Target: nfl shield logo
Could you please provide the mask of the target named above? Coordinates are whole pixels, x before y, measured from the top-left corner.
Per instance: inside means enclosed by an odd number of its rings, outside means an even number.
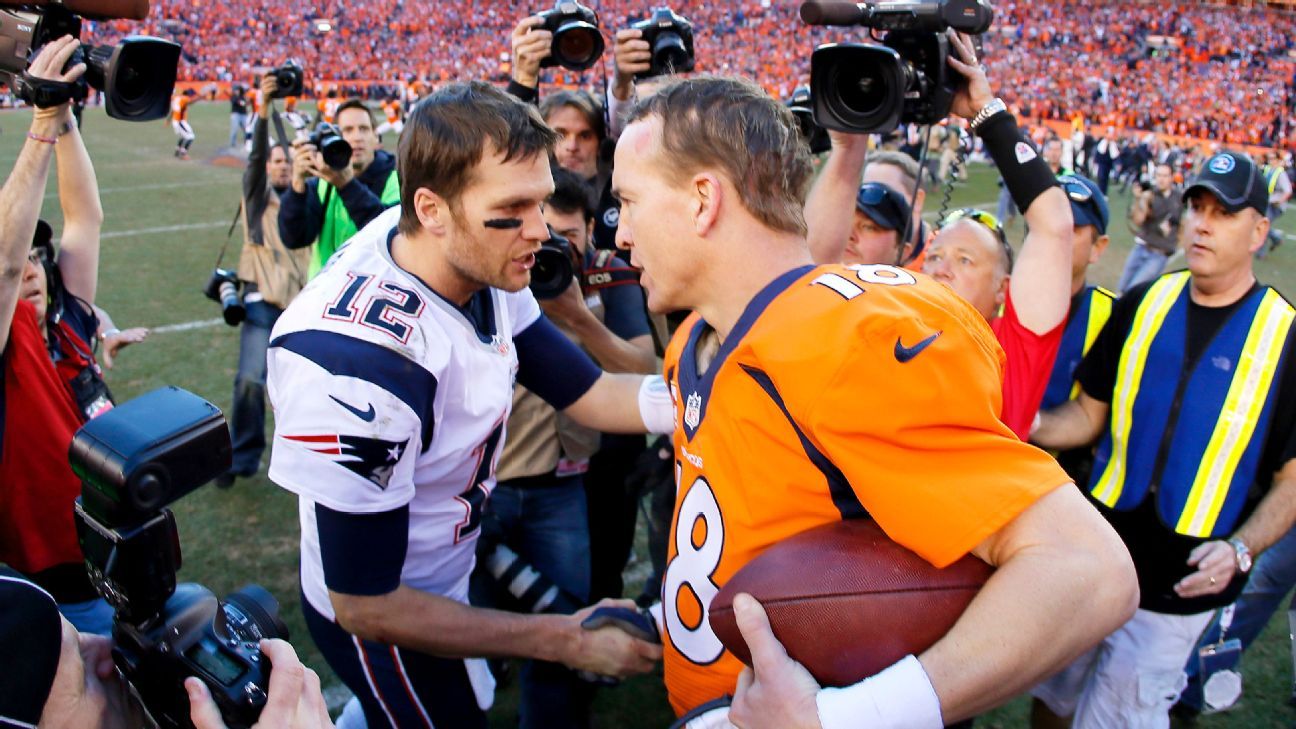
[[[696,429],[700,421],[700,409],[702,401],[700,395],[696,392],[692,392],[687,400],[684,416],[684,421],[687,426],[692,429]]]

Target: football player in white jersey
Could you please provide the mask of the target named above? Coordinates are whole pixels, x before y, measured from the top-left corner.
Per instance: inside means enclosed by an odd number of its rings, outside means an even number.
[[[398,145],[402,201],[356,235],[285,311],[274,330],[268,357],[268,391],[277,417],[269,478],[300,497],[303,608],[310,631],[331,666],[358,697],[370,728],[414,726],[485,727],[494,685],[482,657],[523,655],[598,674],[621,677],[650,670],[662,653],[659,646],[611,626],[591,631],[580,626],[591,609],[570,616],[522,615],[469,607],[467,589],[481,513],[489,497],[515,379],[584,425],[606,432],[665,432],[674,425],[668,396],[660,376],[605,374],[543,316],[527,286],[540,244],[549,237],[540,206],[554,188],[548,161],[556,138],[533,108],[482,82],[448,86],[417,105]],[[600,603],[629,609],[632,602]]]

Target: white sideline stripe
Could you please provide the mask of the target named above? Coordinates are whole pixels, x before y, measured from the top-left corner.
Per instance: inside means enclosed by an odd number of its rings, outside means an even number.
[[[100,239],[109,239],[163,233],[226,227],[230,224],[229,221],[212,221],[206,222],[155,227],[106,232],[101,234]]]
[[[99,195],[148,190],[199,187],[231,184],[229,179],[212,179],[207,180],[167,183],[153,183],[140,185],[100,188]],[[58,191],[54,190],[45,194],[44,199],[49,200],[58,198]]]
[[[221,317],[207,320],[199,320],[151,328],[149,333],[169,333],[186,331],[214,327],[225,323]]]

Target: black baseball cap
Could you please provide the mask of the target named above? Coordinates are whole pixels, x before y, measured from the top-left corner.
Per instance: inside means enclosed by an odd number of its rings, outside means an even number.
[[[32,727],[38,723],[53,684],[61,653],[62,627],[57,605],[50,595],[9,568],[0,568],[0,652],[10,663],[4,680],[0,682],[0,727]]]
[[[43,219],[38,219],[34,233],[32,245],[33,249],[40,248],[44,248],[47,253],[47,260],[53,262],[55,257],[55,251],[53,243],[53,233],[52,228],[48,222]]]
[[[1184,191],[1183,198],[1185,202],[1198,190],[1206,190],[1213,194],[1227,211],[1235,213],[1246,207],[1255,208],[1262,216],[1267,212],[1269,195],[1259,169],[1249,155],[1232,152],[1221,152],[1211,157],[1203,166],[1200,173]]]
[[[856,198],[856,208],[884,229],[902,231],[910,219],[911,209],[903,194],[882,183],[871,182],[862,184]]]

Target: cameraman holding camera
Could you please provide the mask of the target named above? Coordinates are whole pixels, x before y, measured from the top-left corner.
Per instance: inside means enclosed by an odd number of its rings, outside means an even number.
[[[62,70],[80,43],[67,35],[46,45],[34,58],[25,75],[51,90],[56,105],[35,108],[27,139],[0,194],[0,271],[5,272],[0,290],[0,349],[3,353],[3,386],[0,390],[0,560],[20,571],[55,597],[66,616],[83,632],[108,633],[113,613],[88,581],[72,515],[72,506],[82,485],[68,464],[67,453],[74,432],[89,419],[113,407],[93,351],[98,323],[93,308],[97,285],[102,212],[94,170],[73,118],[68,100],[72,86],[86,70],[82,63]],[[55,261],[49,226],[38,221],[52,157],[57,162],[59,195],[64,217],[61,253]]]
[[[280,234],[286,247],[297,250],[315,244],[308,277],[313,278],[334,253],[352,236],[386,209],[401,202],[395,157],[380,148],[371,110],[360,99],[351,99],[340,105],[336,113],[337,129],[321,125],[311,140],[298,140],[293,143],[291,189],[282,197],[278,220]],[[351,149],[350,162],[337,168],[328,165],[318,144],[328,144],[328,131],[335,131]]]
[[[11,570],[0,569],[0,654],[21,659],[22,670],[10,670],[0,694],[0,726],[59,728],[68,727],[96,727],[100,729],[134,729],[154,726],[114,665],[111,641],[103,636],[83,634],[59,614],[53,599],[47,592]],[[316,674],[302,665],[291,645],[281,640],[262,641],[260,648],[273,665],[269,693],[257,727],[305,729],[332,728]],[[190,718],[197,729],[225,729],[225,724],[205,685],[192,677],[184,683],[191,705]]]
[[[237,477],[251,477],[257,472],[265,445],[265,399],[266,353],[272,328],[286,307],[306,283],[312,257],[309,249],[289,249],[284,243],[279,230],[280,199],[289,189],[292,179],[292,166],[285,146],[269,142],[269,128],[275,94],[279,89],[274,72],[262,76],[259,91],[267,112],[259,116],[253,127],[251,152],[243,179],[241,210],[244,232],[244,242],[239,261],[238,279],[243,282],[243,301],[246,317],[241,326],[239,365],[234,385],[230,422],[233,452],[230,471],[217,479],[217,485],[227,489]]]
[[[1178,247],[1181,220],[1184,209],[1181,192],[1175,188],[1172,164],[1166,162],[1156,163],[1152,186],[1140,182],[1130,209],[1130,221],[1136,232],[1135,243],[1127,259],[1117,287],[1118,293],[1123,293],[1140,284],[1160,275],[1170,257]]]

